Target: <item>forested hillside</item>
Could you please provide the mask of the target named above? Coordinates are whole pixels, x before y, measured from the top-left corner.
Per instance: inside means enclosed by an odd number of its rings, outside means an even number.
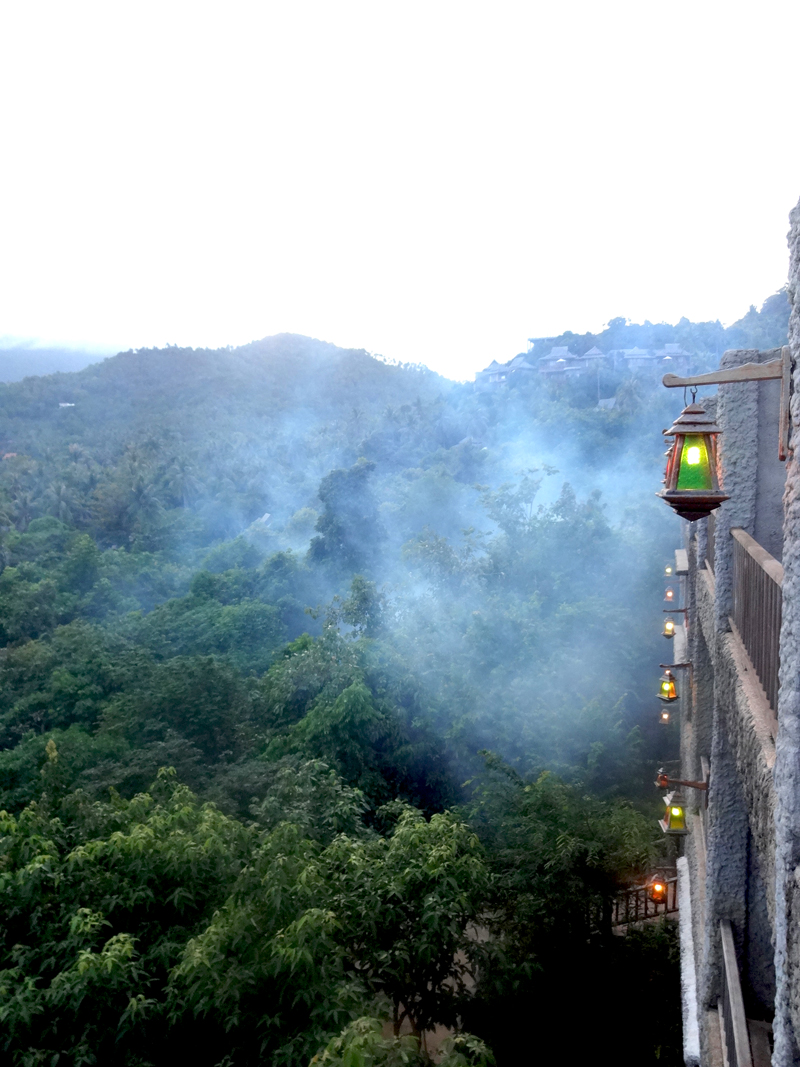
[[[651,772],[675,742],[653,708],[661,646],[661,576],[679,532],[657,499],[663,448],[660,432],[680,403],[648,381],[620,379],[614,409],[600,408],[580,381],[553,386],[532,382],[490,393],[304,338],[284,335],[228,351],[154,350],[124,353],[83,370],[0,386],[0,522],[2,526],[0,724],[0,894],[0,1042],[11,1062],[168,1064],[183,1056],[201,1065],[411,1063],[426,1055],[414,1038],[438,1024],[461,1027],[442,1063],[517,1063],[521,1021],[536,1004],[541,1026],[565,1026],[574,1007],[574,970],[602,970],[624,990],[628,1055],[636,1063],[680,1063],[679,1000],[662,992],[677,976],[671,928],[613,938],[598,917],[619,887],[641,878],[661,855]],[[594,1001],[576,1058],[619,1022]],[[638,1012],[651,995],[662,1009]]]
[[[677,343],[694,357],[694,372],[699,373],[717,367],[719,358],[725,350],[741,348],[769,349],[787,343],[790,306],[786,287],[764,300],[760,310],[753,304],[744,316],[726,328],[720,321],[693,322],[684,317],[676,324],[645,322],[641,324],[632,323],[623,316],[612,318],[601,332],[581,334],[568,331],[556,337],[532,339],[532,349],[535,357],[546,354],[553,345],[568,345],[573,353],[581,355],[597,345],[603,353],[616,349],[645,348],[661,348],[666,344]]]

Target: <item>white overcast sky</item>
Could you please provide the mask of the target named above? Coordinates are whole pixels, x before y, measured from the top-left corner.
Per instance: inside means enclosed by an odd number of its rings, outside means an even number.
[[[123,348],[167,344],[220,346],[288,330],[431,366],[458,379],[525,349],[527,336],[599,329],[612,316],[675,322],[681,316],[731,322],[785,283],[787,214],[800,197],[800,136],[797,129],[797,49],[800,44],[800,1],[631,0],[358,3],[342,0],[241,3],[0,0],[0,335]]]

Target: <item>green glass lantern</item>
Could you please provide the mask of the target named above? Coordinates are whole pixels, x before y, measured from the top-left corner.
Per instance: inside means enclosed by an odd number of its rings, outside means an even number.
[[[716,439],[721,431],[700,404],[694,403],[686,407],[670,429],[664,431],[665,436],[674,437],[674,442],[669,451],[664,481],[665,489],[658,493],[682,518],[693,521],[707,516],[729,498],[720,490],[717,473]]]
[[[664,834],[675,835],[685,835],[689,832],[686,825],[686,814],[684,798],[679,790],[666,795],[664,799],[666,809],[664,819],[658,821]]]
[[[675,677],[669,669],[666,669],[660,680],[660,686],[658,695],[661,700],[667,703],[675,702],[678,698],[676,686]]]

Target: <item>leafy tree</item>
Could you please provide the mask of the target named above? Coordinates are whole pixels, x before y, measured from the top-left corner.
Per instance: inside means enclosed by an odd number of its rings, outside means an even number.
[[[368,484],[369,477],[375,468],[375,464],[362,458],[351,468],[331,471],[320,483],[318,494],[325,508],[316,524],[317,536],[312,539],[309,550],[309,559],[316,563],[327,562],[344,574],[365,571],[369,573],[374,569],[380,545],[386,536],[379,519],[376,504]]]

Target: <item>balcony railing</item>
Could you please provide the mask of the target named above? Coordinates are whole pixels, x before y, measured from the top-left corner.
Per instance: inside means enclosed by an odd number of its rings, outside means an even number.
[[[646,885],[625,890],[614,899],[611,921],[611,926],[622,926],[678,911],[677,877],[669,877],[663,880],[666,888],[665,900],[658,902],[653,901],[650,896],[650,887]]]
[[[731,925],[729,920],[721,920],[720,925],[722,956],[722,995],[718,1003],[721,1034],[724,1040],[724,1056],[727,1067],[753,1067],[751,1048]]]
[[[783,566],[744,531],[736,528],[730,531],[734,542],[734,567],[733,584],[734,590],[733,621],[751,660],[772,709],[776,714],[778,700],[779,646],[781,623]]]

